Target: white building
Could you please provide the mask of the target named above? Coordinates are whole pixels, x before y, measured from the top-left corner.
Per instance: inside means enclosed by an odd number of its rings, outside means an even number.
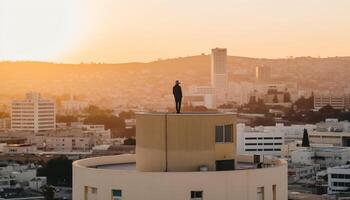
[[[302,179],[307,179],[313,177],[315,177],[317,172],[320,168],[319,164],[309,165],[297,163],[291,163],[293,164],[288,164],[288,181],[291,183],[296,182]]]
[[[284,132],[271,131],[267,130],[262,126],[252,128],[243,124],[237,124],[237,140],[238,140],[237,144],[238,154],[243,154],[243,155],[247,154],[254,155],[273,155],[280,156],[282,151],[282,147],[284,143]]]
[[[315,131],[311,132],[309,132],[309,138],[311,143],[324,144],[330,144],[336,146],[350,146],[350,122],[346,121],[340,121],[340,122],[336,119],[327,119],[325,120],[327,121],[318,123],[317,122]]]
[[[39,93],[26,93],[26,99],[22,100],[16,100],[12,102],[11,107],[11,129],[18,131],[29,131],[37,133],[38,132],[50,130],[54,130],[56,126],[55,106],[55,102],[51,100],[45,100],[41,98]]]
[[[298,163],[311,165],[314,164],[320,164],[320,167],[323,168],[331,167],[341,165],[345,165],[350,159],[350,148],[340,147],[311,147],[309,148],[300,148],[292,152],[291,157],[292,163]]]
[[[325,95],[319,94],[318,95],[314,95],[314,109],[318,110],[325,106],[329,105],[333,107],[335,109],[349,109],[350,107],[350,94],[340,94],[342,95],[329,94]]]
[[[41,188],[47,184],[47,178],[45,177],[36,177],[34,178],[29,181],[29,188],[34,191],[41,191]]]
[[[57,135],[40,135],[30,136],[29,135],[28,140],[32,145],[36,145],[38,149],[45,151],[71,152],[75,151],[90,151],[95,144],[94,141],[93,137],[87,137],[76,135],[78,136],[70,135],[65,135],[61,136],[56,134]]]
[[[81,129],[86,136],[93,136],[95,139],[100,141],[101,142],[111,139],[111,131],[110,129],[106,130],[104,125],[84,124],[78,124],[78,123],[72,125],[72,128],[76,128]]]
[[[62,101],[62,110],[66,113],[74,113],[79,112],[88,107],[89,105],[89,103],[87,101],[75,100],[71,98],[70,100]]]
[[[184,103],[187,103],[193,106],[204,106],[208,108],[215,108],[215,88],[211,86],[194,86],[196,87],[191,87],[189,91],[189,95],[185,95],[184,98]]]
[[[3,147],[3,153],[6,154],[33,154],[37,152],[37,147],[35,145],[27,144],[8,144]]]
[[[349,188],[350,190],[350,165],[345,165],[341,166],[331,167],[327,168],[328,180],[328,194],[346,193],[350,193]]]
[[[22,165],[17,163],[9,163],[5,162],[0,164],[0,187],[12,187],[10,186],[14,184],[9,183],[9,184],[5,182],[10,181],[8,182],[14,181],[18,183],[25,183],[26,186],[32,179],[33,179],[37,177],[37,166],[33,164],[26,164]]]

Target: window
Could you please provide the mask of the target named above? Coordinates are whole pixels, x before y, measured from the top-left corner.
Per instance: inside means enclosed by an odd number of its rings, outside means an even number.
[[[203,191],[191,191],[191,200],[202,200],[203,198]]]
[[[97,198],[97,188],[88,186],[85,186],[84,189],[84,200],[96,200]]]
[[[257,200],[264,200],[264,187],[258,187],[257,190]]]
[[[233,126],[231,123],[230,125],[226,125],[224,126],[225,134],[225,139],[224,141],[228,143],[232,143],[233,142],[233,138],[232,134]]]
[[[223,142],[224,141],[223,134],[223,128],[225,127],[221,126],[216,126],[216,143]]]
[[[273,198],[271,199],[276,200],[277,200],[276,195],[276,185],[272,185],[272,190]]]
[[[256,140],[258,138],[254,137],[249,137],[244,139],[248,140]]]
[[[255,143],[247,143],[244,145],[253,146],[258,145]]]
[[[121,200],[122,198],[122,190],[113,189],[112,192],[112,200]]]
[[[215,135],[216,143],[232,143],[233,141],[233,125],[231,124],[227,125],[220,125],[216,126],[215,131]]]

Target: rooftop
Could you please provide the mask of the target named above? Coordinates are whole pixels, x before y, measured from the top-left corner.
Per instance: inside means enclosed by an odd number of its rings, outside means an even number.
[[[105,164],[101,164],[93,165],[88,166],[88,168],[93,168],[107,170],[126,171],[133,172],[131,171],[137,172],[136,166],[136,162],[132,162],[112,163],[108,163],[106,162]],[[235,171],[240,170],[257,169],[257,165],[253,163],[247,162],[238,162],[235,170],[232,171]],[[266,164],[262,167],[264,168],[268,168],[273,167],[276,165],[270,164]],[[121,155],[124,156],[128,156],[128,154],[124,154],[126,155]],[[96,157],[99,158],[103,158],[101,157]]]
[[[182,116],[197,115],[195,116],[202,115],[232,115],[235,113],[229,112],[220,112],[212,111],[214,112],[207,111],[209,112],[184,112],[180,113],[170,112],[138,112],[137,115],[167,115],[178,116]]]

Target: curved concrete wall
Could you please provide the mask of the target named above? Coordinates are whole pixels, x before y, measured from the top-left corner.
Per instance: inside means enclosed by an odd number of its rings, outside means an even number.
[[[107,200],[111,199],[111,193],[112,189],[122,189],[123,200],[141,200],[145,199],[160,200],[190,200],[190,190],[199,190],[203,191],[205,200],[257,200],[257,187],[264,187],[264,200],[273,200],[273,185],[276,185],[276,200],[287,200],[287,165],[285,161],[279,160],[275,167],[258,169],[212,172],[140,172],[136,171],[104,169],[88,168],[100,165],[135,162],[135,155],[121,155],[119,156],[109,156],[85,159],[73,162],[73,200],[85,200],[84,187],[88,186],[97,188],[97,199],[102,200]]]
[[[215,164],[216,160],[224,160],[235,159],[236,149],[236,142],[235,117],[233,114],[221,113],[172,114],[148,113],[137,114],[136,119],[136,137],[137,143],[136,152],[137,168],[139,171],[150,172],[150,171],[157,172],[172,171],[176,172],[187,171],[198,171],[199,166],[203,165],[207,165],[211,171],[215,171]],[[224,125],[227,124],[233,124],[232,136],[234,139],[232,143],[219,144],[215,142],[215,129],[216,125]]]

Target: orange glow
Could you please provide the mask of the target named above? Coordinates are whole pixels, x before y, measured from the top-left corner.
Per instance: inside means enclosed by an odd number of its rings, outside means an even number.
[[[13,0],[0,0],[0,60],[38,60],[75,63],[92,61],[99,62],[115,62],[148,61],[156,59],[208,53],[208,49],[218,46],[228,48],[228,54],[253,57],[315,56],[345,56],[350,52],[350,41],[348,37],[350,33],[350,16],[347,10],[350,6],[350,1],[344,0],[314,0],[276,1],[272,0],[232,1],[227,0],[219,1],[190,1],[182,0],[176,1],[154,0],[145,1],[85,0],[33,0],[29,1]]]

